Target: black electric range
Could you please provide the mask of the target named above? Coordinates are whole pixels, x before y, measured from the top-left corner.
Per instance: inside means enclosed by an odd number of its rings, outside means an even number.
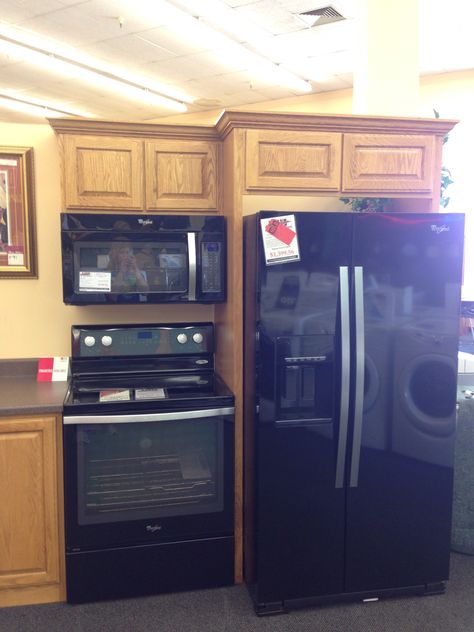
[[[72,327],[72,379],[65,399],[63,415],[67,597],[69,602],[81,602],[233,584],[234,552],[233,520],[234,510],[234,396],[214,370],[214,329],[211,323],[190,324],[95,326]]]

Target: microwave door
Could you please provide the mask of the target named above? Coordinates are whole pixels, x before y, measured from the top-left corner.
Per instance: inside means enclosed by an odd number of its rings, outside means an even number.
[[[188,236],[187,242],[173,236],[173,240],[143,241],[136,238],[129,241],[124,239],[113,241],[106,240],[81,242],[74,243],[75,291],[81,294],[101,293],[106,296],[164,294],[186,295],[190,287],[195,298],[196,272],[196,259],[195,236],[191,234],[192,239]],[[192,272],[187,262],[192,263]]]

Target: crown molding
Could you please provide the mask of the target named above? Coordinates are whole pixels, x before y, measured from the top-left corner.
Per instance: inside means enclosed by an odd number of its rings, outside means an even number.
[[[74,118],[47,118],[49,123],[56,133],[61,134],[132,137],[150,139],[157,138],[216,141],[221,140],[214,126],[184,125],[164,125],[160,124],[97,120]]]
[[[459,121],[449,119],[419,118],[355,115],[338,115],[276,112],[257,112],[233,110],[224,110],[215,125],[174,125],[155,123],[138,123],[122,121],[111,121],[74,118],[47,118],[49,123],[56,133],[64,134],[108,136],[124,136],[148,139],[158,138],[215,141],[223,140],[233,129],[239,128],[264,130],[311,131],[352,133],[411,134],[432,134],[443,138]]]
[[[418,118],[354,115],[338,115],[273,112],[254,112],[225,110],[215,124],[220,137],[225,138],[234,128],[259,129],[277,129],[299,131],[314,131],[356,133],[433,134],[439,136],[445,136],[458,122],[457,120]]]

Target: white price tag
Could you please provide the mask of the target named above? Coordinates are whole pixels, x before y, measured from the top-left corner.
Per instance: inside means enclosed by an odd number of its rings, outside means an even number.
[[[8,265],[11,266],[23,266],[24,264],[24,255],[23,253],[13,252],[9,252],[8,255]]]
[[[84,271],[80,270],[79,273],[79,291],[92,292],[98,291],[107,292],[111,292],[111,272],[105,271],[107,272]]]
[[[67,381],[68,376],[69,362],[69,357],[54,357],[52,375],[52,381]]]
[[[161,399],[167,397],[163,388],[142,388],[140,389],[135,389],[135,400],[148,399]]]

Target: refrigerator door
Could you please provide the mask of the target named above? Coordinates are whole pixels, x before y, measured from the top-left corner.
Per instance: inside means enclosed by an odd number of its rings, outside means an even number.
[[[363,331],[363,371],[358,357],[354,363],[354,394],[351,457],[347,494],[346,579],[345,590],[350,592],[436,583],[448,579],[457,365],[458,332],[463,233],[463,214],[361,214],[354,217],[353,251],[354,297],[354,343],[357,348],[358,331]],[[357,402],[357,391],[364,393],[363,401]]]
[[[343,487],[347,422],[349,362],[349,273],[352,215],[330,213],[294,213],[300,260],[266,265],[261,225],[258,226],[258,268],[257,309],[258,343],[256,365],[258,382],[256,436],[256,535],[257,567],[256,600],[260,604],[342,592],[344,579],[344,533],[345,491]],[[277,218],[289,214],[264,212],[259,219]],[[346,338],[343,355],[341,351],[341,334]],[[346,371],[341,371],[341,354],[346,365]]]

